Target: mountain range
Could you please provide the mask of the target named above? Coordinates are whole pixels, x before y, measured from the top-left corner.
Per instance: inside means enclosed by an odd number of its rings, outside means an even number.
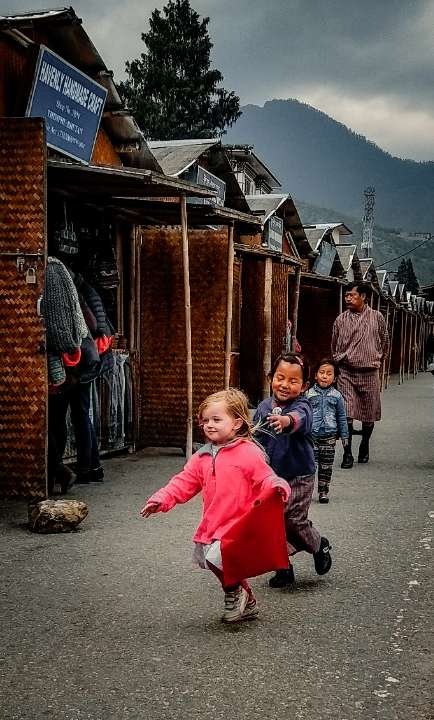
[[[297,206],[304,223],[312,222],[345,221],[354,232],[354,239],[360,241],[364,202],[363,188],[373,185],[377,191],[374,213],[374,259],[383,262],[407,251],[421,242],[420,238],[408,236],[412,232],[434,232],[434,162],[418,162],[394,157],[373,143],[317,109],[293,99],[267,101],[263,107],[248,104],[242,108],[243,114],[234,126],[228,130],[224,142],[254,145],[254,150],[281,182],[283,189],[298,199]],[[432,240],[410,256],[422,284],[434,280],[434,248]]]

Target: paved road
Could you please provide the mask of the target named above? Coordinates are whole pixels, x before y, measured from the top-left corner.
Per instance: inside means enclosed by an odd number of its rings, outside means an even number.
[[[424,374],[400,387],[391,387],[384,396],[385,419],[376,432],[370,464],[347,472],[336,468],[330,505],[313,504],[312,518],[333,543],[333,570],[319,579],[308,554],[296,557],[297,587],[292,591],[271,591],[264,576],[253,581],[262,610],[259,622],[228,628],[220,623],[221,595],[211,574],[190,568],[190,539],[201,509],[198,499],[167,514],[144,521],[137,516],[141,502],[183,464],[181,457],[128,456],[106,462],[108,481],[102,486],[79,487],[70,495],[89,501],[90,514],[79,533],[52,536],[31,535],[24,528],[25,508],[17,502],[0,504],[1,561],[0,616],[3,623],[0,652],[0,701],[4,720],[170,720],[217,720],[221,718],[311,720],[433,720],[434,712],[431,684],[433,666],[433,604],[432,541],[434,520],[433,383],[431,374]]]

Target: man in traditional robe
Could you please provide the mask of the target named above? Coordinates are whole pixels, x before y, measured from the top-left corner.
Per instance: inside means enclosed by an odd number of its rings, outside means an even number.
[[[343,455],[342,468],[352,468],[354,460],[352,450],[353,420],[362,421],[362,438],[359,449],[358,463],[366,463],[369,459],[369,441],[373,431],[375,422],[381,419],[380,381],[379,370],[382,362],[389,350],[389,337],[385,321],[381,313],[373,309],[366,303],[371,291],[368,284],[352,282],[345,289],[345,302],[348,309],[338,316],[333,326],[331,353],[339,368],[338,387],[345,400],[349,431],[349,441]]]

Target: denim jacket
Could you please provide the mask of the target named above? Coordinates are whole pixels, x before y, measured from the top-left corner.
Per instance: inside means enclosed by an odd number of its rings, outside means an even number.
[[[343,439],[347,439],[349,435],[344,400],[340,392],[332,385],[327,388],[321,388],[316,382],[313,387],[309,389],[306,395],[312,407],[313,413],[312,436],[317,437],[339,436]]]

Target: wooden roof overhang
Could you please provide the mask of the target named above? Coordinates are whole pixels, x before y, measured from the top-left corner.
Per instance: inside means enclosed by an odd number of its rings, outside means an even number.
[[[111,207],[120,208],[137,224],[168,225],[180,225],[180,216],[179,203],[175,201],[178,198],[160,197],[113,197]],[[210,203],[198,204],[194,203],[187,203],[187,214],[189,227],[218,226],[237,226],[241,232],[261,232],[261,222],[254,216],[225,207],[220,207]]]
[[[203,187],[184,181],[162,175],[151,170],[90,165],[86,166],[53,159],[47,159],[47,176],[49,189],[84,198],[88,201],[102,200],[106,203],[110,203],[114,198],[125,199],[131,197],[140,198],[153,197],[176,198],[181,196],[205,198],[213,197],[215,193]]]
[[[344,279],[335,277],[327,276],[323,276],[315,273],[307,272],[302,272],[301,275],[302,281],[306,281],[312,285],[319,285],[321,286],[333,284],[341,286],[345,286],[348,282]]]
[[[302,266],[302,261],[282,253],[258,246],[247,245],[240,243],[234,243],[234,248],[236,253],[261,257],[271,257],[272,259],[285,264],[289,264],[295,266]]]

